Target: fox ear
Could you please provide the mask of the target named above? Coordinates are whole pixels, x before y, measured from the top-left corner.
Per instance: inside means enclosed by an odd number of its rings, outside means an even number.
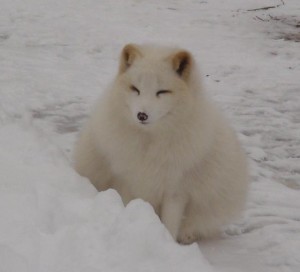
[[[142,55],[140,51],[136,45],[132,44],[127,44],[123,49],[121,54],[119,70],[119,73],[122,73],[126,71],[133,63],[137,56],[142,56]]]
[[[179,51],[179,52],[172,56],[172,65],[174,70],[178,75],[180,77],[185,80],[188,80],[191,70],[192,66],[192,57],[190,53],[186,51]]]

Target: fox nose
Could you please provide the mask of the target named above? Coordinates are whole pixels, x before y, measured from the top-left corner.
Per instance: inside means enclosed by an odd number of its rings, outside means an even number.
[[[146,113],[142,112],[138,112],[137,116],[138,120],[139,120],[143,122],[147,120],[148,119],[148,115]]]

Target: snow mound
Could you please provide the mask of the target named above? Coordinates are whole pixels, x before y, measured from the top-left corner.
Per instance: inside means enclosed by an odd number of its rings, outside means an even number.
[[[210,267],[201,254],[197,245],[185,246],[178,245],[171,237],[154,212],[151,206],[141,200],[132,201],[125,208],[118,193],[113,190],[98,193],[87,180],[77,175],[62,152],[56,147],[39,131],[26,123],[16,122],[9,124],[4,124],[0,130],[0,144],[1,148],[0,159],[0,271],[62,271],[66,272],[84,271],[88,272],[105,271],[211,271]]]

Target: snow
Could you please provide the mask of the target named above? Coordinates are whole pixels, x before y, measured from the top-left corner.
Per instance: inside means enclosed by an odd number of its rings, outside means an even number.
[[[119,195],[113,190],[99,193],[85,180],[76,174],[59,148],[49,141],[44,134],[27,125],[17,122],[16,123],[3,125],[0,135],[1,142],[0,203],[1,222],[0,227],[0,271],[142,271],[163,271],[167,269],[174,271],[182,271],[186,268],[190,271],[195,271],[200,268],[204,271],[211,271],[207,262],[200,253],[197,246],[183,247],[178,246],[161,223],[150,205],[140,200],[131,201],[125,208]]]
[[[0,0],[0,237],[0,271],[73,271],[186,271],[257,272],[300,271],[300,86],[300,47],[299,38],[300,4],[298,0],[280,0],[184,1],[159,1],[129,0],[123,1],[69,0]],[[232,122],[248,154],[252,180],[247,208],[243,218],[224,229],[224,237],[187,246],[176,245],[153,211],[151,205],[137,199],[124,207],[116,191],[97,192],[87,180],[77,175],[71,164],[71,153],[78,131],[86,119],[95,100],[112,79],[117,69],[117,63],[121,47],[128,42],[174,44],[189,49],[198,60],[205,86]],[[278,5],[278,7],[265,10],[248,11],[252,9]]]

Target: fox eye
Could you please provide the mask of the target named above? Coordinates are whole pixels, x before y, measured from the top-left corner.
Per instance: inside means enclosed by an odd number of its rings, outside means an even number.
[[[140,90],[138,89],[133,85],[131,85],[130,88],[133,92],[136,92],[139,96],[140,94]]]
[[[169,90],[161,90],[157,92],[156,95],[158,97],[162,94],[168,94],[173,92]]]

